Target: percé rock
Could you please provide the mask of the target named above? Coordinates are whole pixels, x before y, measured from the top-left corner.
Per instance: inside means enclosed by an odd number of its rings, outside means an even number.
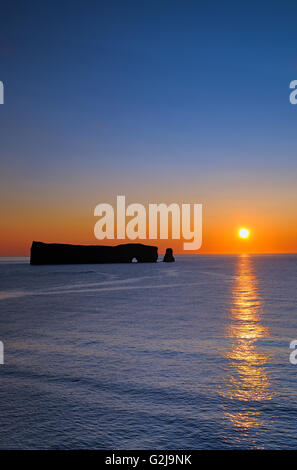
[[[51,243],[51,244],[33,241],[31,248],[30,265],[75,264],[118,263],[131,263],[134,258],[139,262],[157,262],[158,256],[158,247],[140,244],[125,244],[114,246],[92,245],[76,245]]]
[[[167,248],[166,251],[165,256],[164,254],[163,262],[175,262],[175,259],[173,255],[173,251],[172,248]]]

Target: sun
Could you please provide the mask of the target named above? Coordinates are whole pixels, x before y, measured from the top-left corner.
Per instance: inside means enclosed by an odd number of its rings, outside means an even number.
[[[238,233],[239,237],[245,239],[247,239],[249,237],[250,233],[250,231],[249,230],[245,228],[241,228]]]

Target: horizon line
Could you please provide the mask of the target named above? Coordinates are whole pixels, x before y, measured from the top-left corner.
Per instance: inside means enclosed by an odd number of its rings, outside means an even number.
[[[295,252],[287,252],[283,251],[281,252],[217,252],[195,253],[177,252],[173,255],[180,256],[226,256],[231,255],[229,256],[240,255],[286,255],[284,254],[291,255],[297,255],[297,251]],[[30,258],[30,254],[28,255],[0,255],[0,259],[3,258]],[[165,255],[165,252],[160,252],[159,255]]]

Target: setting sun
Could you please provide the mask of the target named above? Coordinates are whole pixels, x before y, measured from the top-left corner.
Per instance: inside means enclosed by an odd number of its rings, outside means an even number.
[[[239,231],[239,237],[244,239],[248,238],[250,234],[249,230],[245,228],[241,228]]]

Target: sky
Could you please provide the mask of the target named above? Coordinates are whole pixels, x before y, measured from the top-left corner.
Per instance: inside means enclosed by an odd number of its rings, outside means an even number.
[[[96,244],[94,208],[99,203],[115,204],[117,195],[126,195],[127,203],[201,203],[203,207],[203,242],[199,253],[276,252],[297,252],[297,157],[296,153],[297,107],[289,102],[289,83],[297,78],[297,35],[296,24],[297,4],[293,1],[141,1],[12,1],[1,3],[0,26],[0,79],[4,85],[4,104],[0,106],[0,199],[1,211],[0,256],[28,256],[32,241]],[[169,240],[157,242],[161,252],[167,245],[180,252],[182,242]],[[248,240],[239,240],[236,233],[241,226],[248,227],[252,233]]]

